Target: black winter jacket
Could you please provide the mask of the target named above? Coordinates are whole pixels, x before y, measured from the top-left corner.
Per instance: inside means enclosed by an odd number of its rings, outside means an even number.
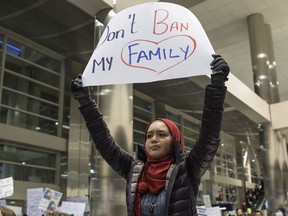
[[[220,134],[223,111],[223,107],[226,91],[226,86],[221,87],[212,84],[206,86],[201,127],[198,139],[193,148],[190,152],[180,152],[179,143],[174,143],[175,147],[175,163],[170,168],[167,175],[166,186],[166,198],[165,205],[167,206],[165,215],[174,216],[193,216],[197,215],[196,206],[197,193],[201,178],[210,165],[217,151],[220,140]],[[113,139],[106,124],[103,120],[102,115],[93,99],[92,101],[80,106],[79,109],[85,119],[87,127],[98,151],[111,167],[121,176],[127,181],[126,194],[128,216],[134,216],[134,200],[138,179],[143,168],[143,165],[146,160],[146,156],[143,149],[139,147],[134,158],[122,149]]]

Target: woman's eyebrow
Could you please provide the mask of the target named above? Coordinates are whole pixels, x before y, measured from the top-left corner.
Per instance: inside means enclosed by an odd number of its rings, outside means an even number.
[[[164,130],[159,129],[161,130],[156,129],[158,130],[152,130],[147,132],[147,134],[152,133],[155,131],[158,132],[164,132],[168,133],[168,131]]]

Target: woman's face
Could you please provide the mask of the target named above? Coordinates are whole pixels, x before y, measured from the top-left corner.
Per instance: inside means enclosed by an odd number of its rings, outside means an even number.
[[[155,120],[157,121],[152,122],[149,127],[147,131],[146,137],[145,148],[147,153],[151,158],[156,159],[160,159],[168,155],[171,151],[172,141],[172,137],[166,124],[159,120]]]

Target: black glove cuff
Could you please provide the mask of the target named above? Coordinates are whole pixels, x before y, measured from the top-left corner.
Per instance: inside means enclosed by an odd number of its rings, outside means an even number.
[[[90,96],[85,96],[77,97],[76,95],[75,99],[80,103],[78,104],[83,105],[91,101],[92,100]]]
[[[215,73],[217,74],[212,74],[211,77],[211,81],[212,85],[214,83],[223,83],[227,81],[228,80],[227,76],[226,76],[222,73]]]

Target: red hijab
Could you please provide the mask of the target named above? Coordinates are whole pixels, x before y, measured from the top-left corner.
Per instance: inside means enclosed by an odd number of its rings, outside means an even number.
[[[181,134],[176,124],[172,121],[168,119],[162,118],[157,118],[152,121],[147,125],[144,136],[144,147],[147,158],[147,160],[144,165],[144,169],[141,174],[137,189],[135,204],[135,216],[141,216],[141,209],[140,202],[141,194],[145,194],[148,191],[154,194],[158,194],[165,186],[167,172],[171,165],[174,161],[174,147],[173,145],[174,141],[179,141],[180,145],[180,149],[183,151],[184,146],[181,138]],[[152,158],[147,154],[145,145],[146,141],[147,132],[149,127],[153,122],[159,120],[165,123],[168,128],[172,138],[171,146],[171,150],[170,154],[160,159],[156,160]]]

